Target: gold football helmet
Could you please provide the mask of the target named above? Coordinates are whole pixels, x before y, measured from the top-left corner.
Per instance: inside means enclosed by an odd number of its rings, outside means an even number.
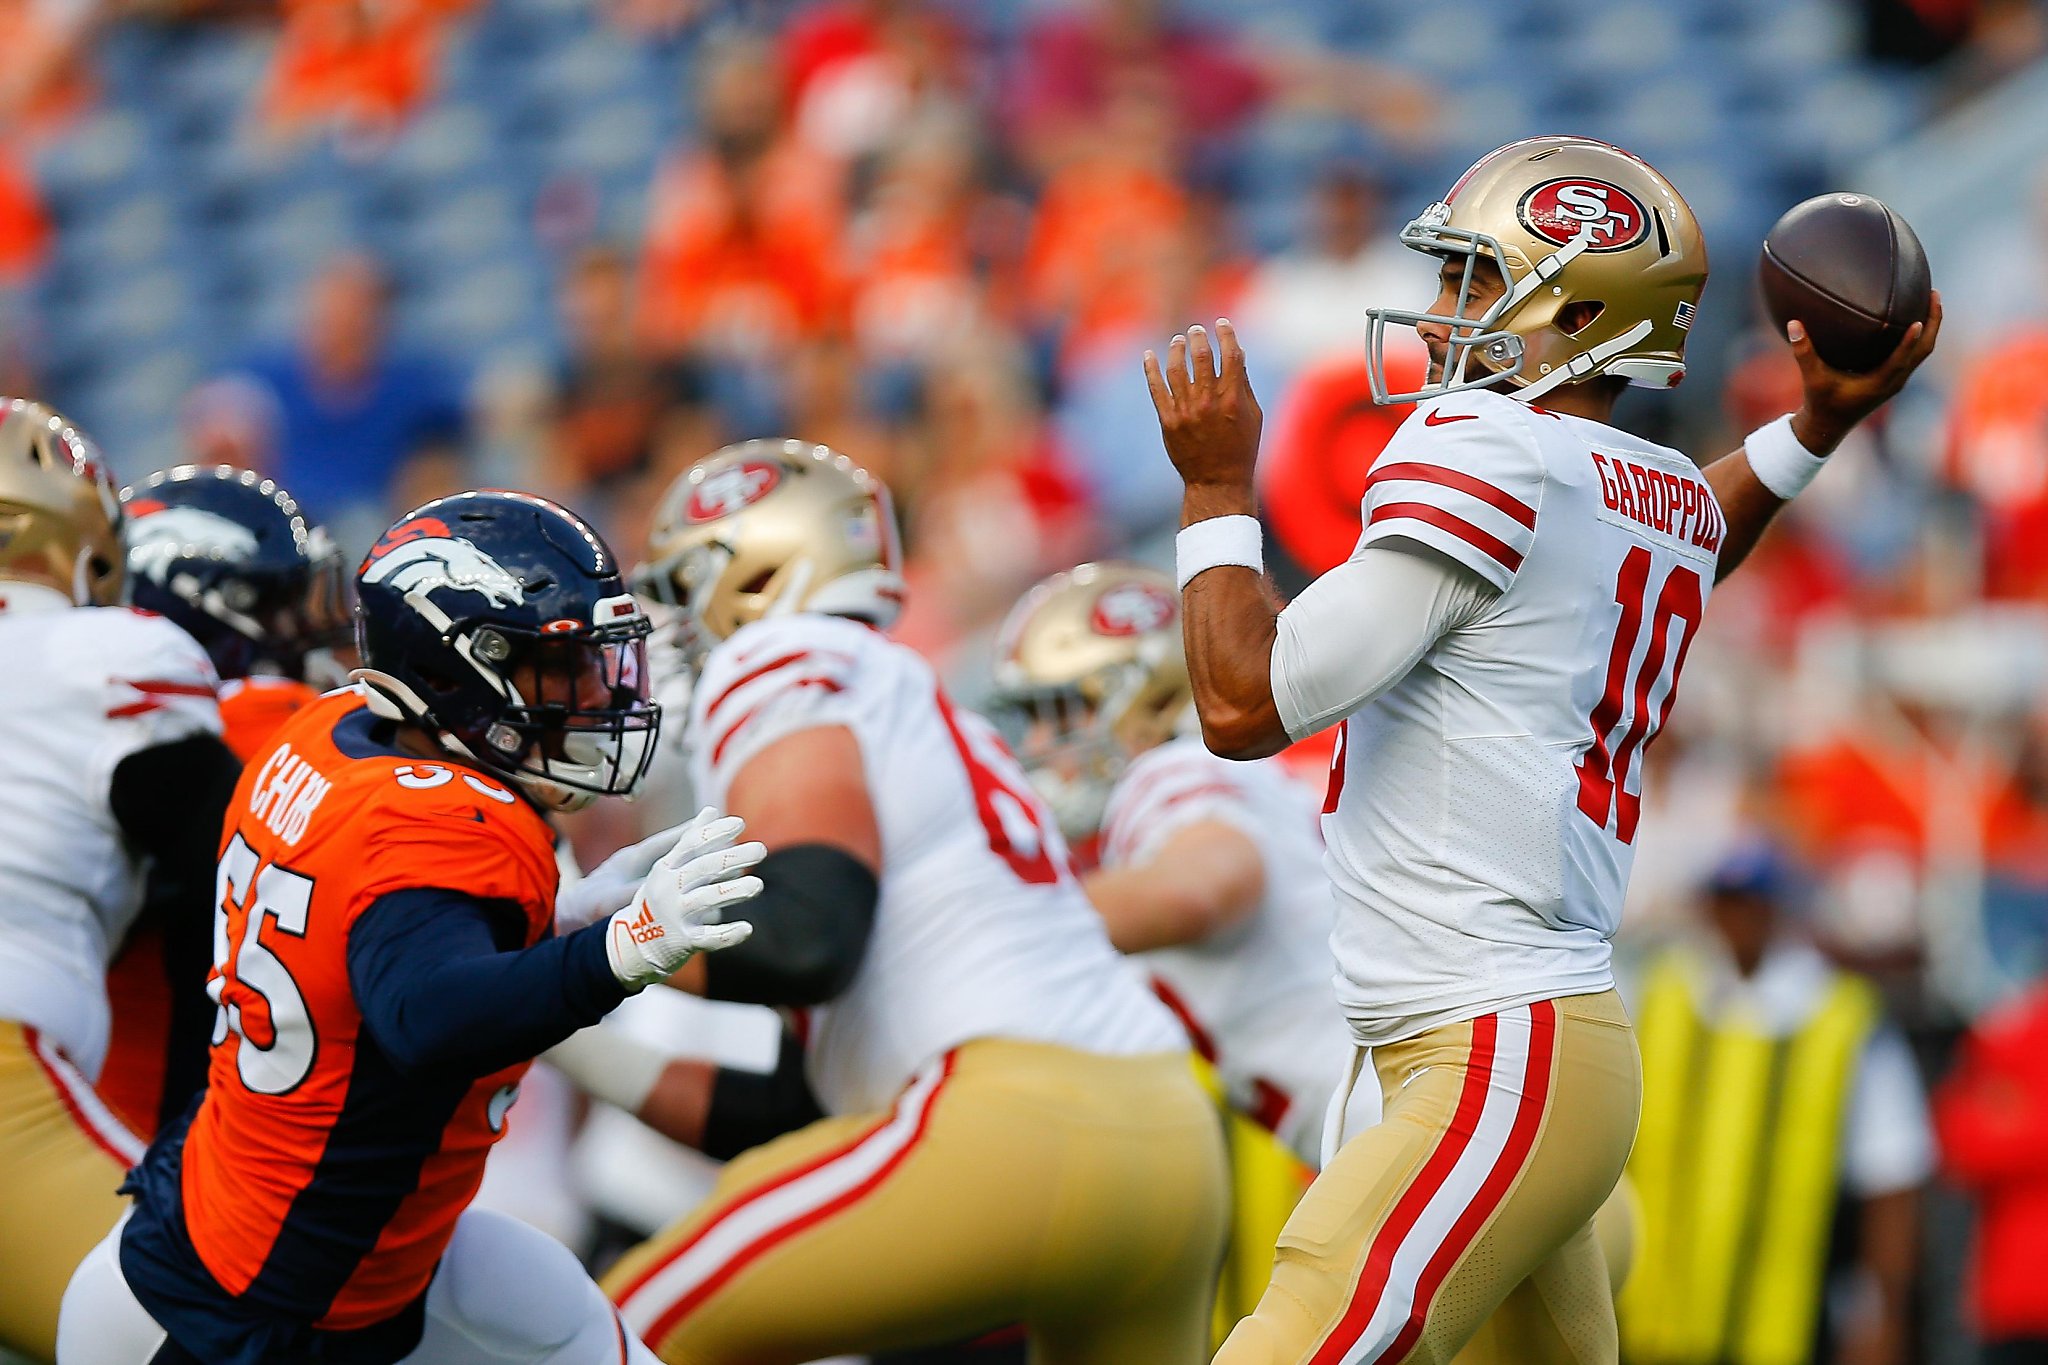
[[[1180,633],[1178,596],[1169,575],[1130,563],[1085,564],[1035,585],[1013,609],[999,631],[991,708],[1010,735],[1033,780],[1069,838],[1084,839],[1098,830],[1113,784],[1133,757],[1172,738],[1187,717],[1192,697]]]
[[[755,440],[722,448],[688,470],[669,487],[656,511],[646,560],[631,576],[635,592],[676,610],[685,649],[699,653],[756,619],[800,611],[846,616],[885,628],[896,620],[904,595],[898,534],[888,489],[845,456],[828,447],[793,440]]]
[[[69,593],[76,605],[111,605],[120,599],[124,577],[119,494],[90,439],[67,419],[42,403],[0,397],[0,577],[44,583]]]
[[[1530,402],[1557,386],[1609,374],[1649,387],[1673,387],[1684,377],[1684,345],[1709,270],[1704,240],[1694,215],[1676,189],[1646,162],[1615,146],[1581,137],[1549,136],[1516,141],[1489,154],[1464,173],[1449,193],[1401,230],[1400,241],[1414,250],[1464,263],[1456,316],[1382,308],[1368,309],[1367,355],[1375,402],[1383,404],[1413,401],[1484,386],[1509,385]],[[1448,326],[1451,337],[1441,376],[1410,393],[1390,393],[1384,356],[1385,330],[1420,323]],[[1509,289],[1479,317],[1465,317],[1477,259],[1495,260]],[[1560,313],[1573,303],[1598,304],[1597,316],[1571,333],[1559,324]],[[1467,366],[1476,353],[1486,373],[1467,377]]]

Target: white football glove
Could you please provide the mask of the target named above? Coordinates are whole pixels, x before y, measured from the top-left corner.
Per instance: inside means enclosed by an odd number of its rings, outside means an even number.
[[[668,978],[697,952],[733,947],[752,935],[752,925],[744,921],[722,922],[723,910],[757,896],[764,885],[758,877],[743,874],[765,857],[765,847],[757,842],[735,843],[744,829],[744,822],[708,807],[686,825],[671,850],[656,862],[632,903],[612,914],[606,944],[609,961],[616,978],[631,992]]]
[[[555,927],[558,935],[565,935],[602,919],[634,900],[642,883],[664,854],[672,850],[695,821],[669,827],[616,851],[576,881],[559,889],[555,905]]]

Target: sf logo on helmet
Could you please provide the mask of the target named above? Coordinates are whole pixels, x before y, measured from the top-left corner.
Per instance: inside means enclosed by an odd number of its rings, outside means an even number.
[[[710,471],[693,487],[686,510],[689,520],[696,523],[715,521],[739,511],[767,495],[780,482],[780,471],[773,463],[750,461],[745,463]]]
[[[518,578],[466,539],[449,536],[426,535],[400,539],[388,534],[363,569],[362,581],[367,584],[387,584],[402,595],[423,594],[444,587],[478,593],[498,608],[524,604],[524,588]]]
[[[1520,205],[1520,219],[1531,232],[1560,246],[1569,245],[1583,233],[1589,236],[1588,250],[1595,252],[1619,251],[1635,245],[1649,234],[1650,216],[1644,205],[1625,189],[1604,181],[1587,178],[1565,178],[1542,182],[1524,195]]]
[[[1097,634],[1113,637],[1125,637],[1153,632],[1170,625],[1175,617],[1175,601],[1162,589],[1146,583],[1130,583],[1111,588],[1098,599],[1091,617],[1091,627]]]

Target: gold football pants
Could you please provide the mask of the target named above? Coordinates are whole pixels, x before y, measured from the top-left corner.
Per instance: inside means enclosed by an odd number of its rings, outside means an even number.
[[[85,1079],[44,1036],[14,1021],[0,1021],[0,1345],[39,1360],[53,1360],[59,1307],[72,1271],[117,1221],[129,1202],[115,1192],[143,1145],[115,1119]]]
[[[986,1039],[964,1045],[920,1073],[885,1114],[826,1119],[736,1158],[703,1206],[623,1259],[603,1282],[627,1321],[669,1365],[778,1365],[963,1339],[1012,1322],[1025,1324],[1039,1365],[1197,1365],[1207,1357],[1211,1305],[1227,1222],[1227,1169],[1218,1115],[1181,1054],[1109,1058],[1041,1044]]]
[[[1640,1071],[1632,1032],[1619,998],[1610,991],[1519,1006],[1379,1048],[1372,1054],[1386,1100],[1383,1122],[1350,1137],[1304,1197],[1279,1239],[1271,1281],[1254,1314],[1239,1324],[1216,1358],[1217,1365],[1441,1365],[1445,1362],[1610,1365],[1619,1358],[1612,1291],[1593,1221],[1620,1175],[1632,1143],[1640,1100]]]

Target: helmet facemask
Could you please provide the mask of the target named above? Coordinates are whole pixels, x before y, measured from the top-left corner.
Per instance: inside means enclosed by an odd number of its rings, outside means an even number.
[[[718,644],[731,630],[720,631],[715,623],[706,619],[706,609],[733,558],[731,547],[715,539],[688,545],[663,559],[638,567],[628,577],[634,592],[653,605],[656,647],[669,667],[680,667],[694,681]]]
[[[503,701],[495,716],[477,721],[457,714],[464,688],[458,680],[429,680],[424,696],[375,670],[360,669],[354,674],[370,687],[374,710],[423,725],[460,753],[518,783],[539,804],[551,810],[578,810],[600,795],[630,796],[640,785],[652,760],[661,711],[648,697],[646,642],[651,629],[647,618],[636,610],[628,619],[597,627],[560,622],[536,631],[488,621],[453,621],[442,634],[442,643],[467,663]]]
[[[481,626],[454,645],[486,674],[501,681],[509,705],[477,736],[459,736],[477,757],[517,778],[534,791],[561,795],[548,804],[583,804],[570,795],[630,795],[640,784],[652,759],[660,712],[648,699],[646,660],[647,618],[639,614],[617,624],[525,631],[494,624]]]
[[[1130,759],[1109,719],[1117,713],[1116,704],[1098,705],[1089,699],[1089,679],[1068,686],[1037,688],[1004,693],[991,704],[991,716],[1067,839],[1080,843],[1099,832],[1110,795]]]
[[[1398,237],[1403,245],[1441,260],[1463,260],[1456,308],[1453,315],[1379,307],[1366,309],[1368,378],[1376,405],[1422,401],[1474,389],[1495,387],[1519,380],[1529,356],[1524,338],[1506,328],[1521,308],[1591,244],[1590,230],[1514,278],[1513,257],[1496,237],[1476,231],[1449,227],[1450,205],[1439,200],[1404,228]],[[1440,375],[1412,392],[1394,393],[1388,388],[1384,333],[1389,325],[1412,329],[1424,324],[1445,327],[1449,335]],[[1507,288],[1479,317],[1468,316],[1478,264],[1483,258],[1495,262]],[[1468,378],[1467,371],[1475,354],[1484,361],[1484,372]],[[1564,380],[1562,370],[1542,381],[1544,391]]]

